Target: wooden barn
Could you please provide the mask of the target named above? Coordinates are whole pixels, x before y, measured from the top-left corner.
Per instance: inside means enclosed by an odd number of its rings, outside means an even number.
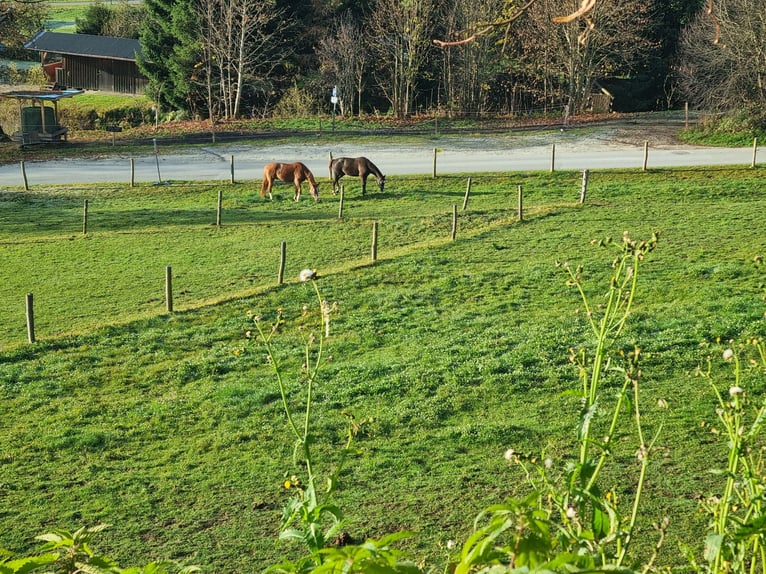
[[[29,50],[40,52],[43,68],[51,70],[56,76],[49,79],[56,88],[73,88],[131,94],[142,94],[149,81],[140,72],[136,63],[137,56],[141,54],[140,41],[133,39],[81,34],[58,33],[47,31],[42,31],[24,45]],[[57,62],[58,65],[50,66],[51,62]]]

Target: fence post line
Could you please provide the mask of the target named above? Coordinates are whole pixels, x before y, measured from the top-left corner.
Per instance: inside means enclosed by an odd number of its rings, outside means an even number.
[[[235,182],[234,167],[234,155],[231,155],[230,164],[230,183],[234,184]]]
[[[452,219],[451,240],[456,240],[457,226],[457,205],[453,203],[452,208]]]
[[[166,266],[165,271],[165,285],[166,307],[167,312],[172,313],[173,311],[173,302],[172,279],[172,270],[171,266]]]
[[[219,188],[217,196],[217,207],[216,222],[216,226],[220,228],[222,221],[222,190]]]
[[[518,216],[519,222],[523,221],[523,188],[520,183],[518,186]]]
[[[344,185],[341,185],[340,188],[339,209],[338,215],[338,219],[342,219],[343,217],[344,195]]]
[[[644,155],[643,162],[642,171],[646,171],[647,170],[648,158],[648,152],[649,144],[648,140],[645,140],[644,145]]]
[[[754,137],[753,145],[752,162],[751,167],[754,168],[756,167],[757,150],[758,144],[758,138]]]
[[[433,148],[433,160],[432,177],[436,179],[437,173],[437,152],[438,152],[437,148]]]
[[[371,257],[372,261],[377,261],[378,232],[378,221],[374,221],[373,224],[372,242]]]
[[[472,180],[471,176],[469,176],[467,182],[467,184],[462,207],[462,210],[465,211],[466,209],[469,197],[470,189],[471,191]]]
[[[27,176],[25,166],[25,161],[21,159],[20,165],[21,173],[23,181],[25,191],[29,191],[28,179]]]
[[[589,169],[584,169],[583,171],[580,198],[580,204],[584,203],[585,201],[587,190],[589,174]]]
[[[134,158],[130,158],[130,188],[134,187],[135,183],[135,162]]]
[[[29,343],[35,343],[34,309],[33,302],[33,293],[26,293],[26,315],[27,331],[28,339]]]
[[[87,235],[88,215],[88,199],[84,199],[83,216],[83,229],[82,231],[83,235]]]
[[[284,273],[286,262],[286,241],[282,241],[280,248],[280,260],[278,274],[278,283],[279,285],[283,284],[284,278]]]
[[[550,171],[552,174],[555,170],[555,157],[556,147],[555,143],[553,143],[551,149],[551,156]]]

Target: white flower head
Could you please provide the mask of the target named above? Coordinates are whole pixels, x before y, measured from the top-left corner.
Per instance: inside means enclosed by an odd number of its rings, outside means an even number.
[[[571,520],[575,518],[577,515],[576,509],[575,508],[571,506],[567,508],[566,513],[566,517]]]
[[[504,458],[509,461],[513,460],[515,457],[515,453],[514,449],[510,448],[506,450],[504,454]]]
[[[741,387],[737,386],[733,386],[729,388],[729,393],[731,397],[734,397],[743,393],[744,391]]]
[[[727,348],[723,353],[723,359],[726,361],[731,361],[734,357],[734,352],[731,348]]]
[[[300,282],[304,282],[312,280],[316,278],[316,271],[311,269],[304,269],[300,272],[299,276]]]
[[[447,543],[447,549],[449,550],[453,550],[456,546],[456,542],[453,540],[448,540]]]

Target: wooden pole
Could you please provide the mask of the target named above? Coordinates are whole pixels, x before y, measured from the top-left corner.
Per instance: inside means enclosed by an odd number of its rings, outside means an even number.
[[[433,162],[432,177],[436,179],[437,171],[437,152],[438,152],[437,148],[433,148]]]
[[[284,273],[286,262],[286,242],[282,240],[280,248],[280,261],[278,273],[278,283],[279,285],[283,284],[284,278]]]
[[[35,343],[34,309],[33,302],[33,293],[26,293],[26,315],[27,329],[28,339],[29,343]]]
[[[518,185],[518,218],[520,222],[523,221],[523,190],[522,185]]]
[[[232,154],[230,161],[230,183],[234,184],[235,182],[234,167],[234,157]]]
[[[472,183],[472,179],[469,175],[467,182],[467,184],[462,207],[462,210],[465,211],[467,206],[468,201]]]
[[[589,170],[584,168],[582,178],[582,182],[580,198],[580,203],[584,203],[585,201],[587,190],[589,174]]]
[[[377,261],[378,233],[378,221],[373,221],[373,227],[372,242],[371,257],[372,261]]]
[[[333,156],[332,151],[329,152],[328,171],[328,176],[330,180],[331,183],[332,181],[332,166]],[[334,191],[334,190],[335,189],[331,190]]]
[[[220,228],[222,221],[222,190],[219,188],[217,196],[217,207],[216,222],[216,226]]]
[[[134,187],[135,183],[135,162],[134,158],[130,158],[130,188]]]
[[[753,143],[753,147],[752,160],[751,167],[754,168],[756,167],[757,157],[758,138],[756,137],[755,136]]]
[[[453,203],[452,210],[452,221],[451,240],[455,241],[457,230],[457,205]]]
[[[341,219],[343,218],[344,195],[344,185],[341,185],[340,188],[339,210],[338,214],[338,218]]]
[[[29,191],[29,187],[28,182],[25,166],[25,164],[24,160],[21,160],[20,164],[22,179],[23,179],[24,187],[25,191]]]
[[[165,285],[166,307],[167,312],[172,313],[173,311],[173,302],[172,279],[172,270],[171,266],[166,266],[165,273]]]
[[[87,235],[88,213],[88,199],[84,199],[83,216],[83,232],[82,230],[83,235]]]
[[[556,147],[555,143],[553,144],[552,145],[551,152],[551,156],[550,171],[552,174],[555,170],[555,157]]]
[[[685,130],[688,130],[689,126],[689,106],[688,102],[689,101],[685,102]]]
[[[647,170],[648,158],[648,149],[649,145],[648,141],[645,141],[644,146],[644,156],[642,170],[645,171]]]

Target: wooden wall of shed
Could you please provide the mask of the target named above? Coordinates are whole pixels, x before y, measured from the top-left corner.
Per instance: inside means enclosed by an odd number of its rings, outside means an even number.
[[[149,81],[141,75],[135,62],[76,56],[65,56],[63,69],[57,70],[57,82],[68,87],[131,94],[142,94]]]

